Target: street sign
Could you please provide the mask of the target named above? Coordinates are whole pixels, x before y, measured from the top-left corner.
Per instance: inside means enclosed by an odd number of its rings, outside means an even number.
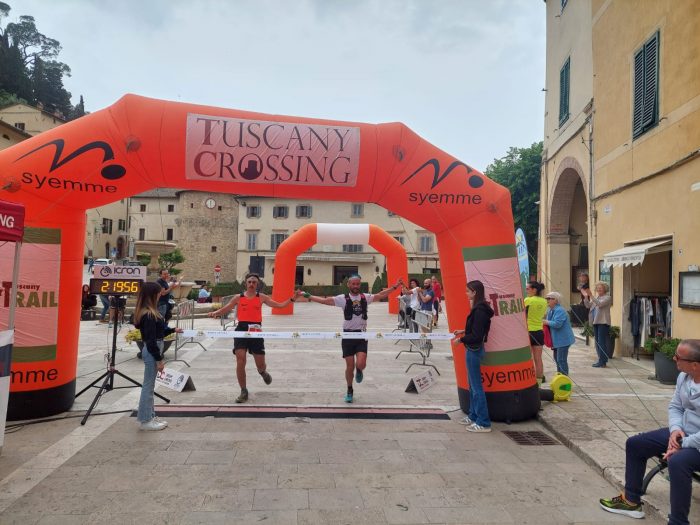
[[[216,266],[215,264],[214,271],[217,273],[221,272],[221,267],[218,263]]]

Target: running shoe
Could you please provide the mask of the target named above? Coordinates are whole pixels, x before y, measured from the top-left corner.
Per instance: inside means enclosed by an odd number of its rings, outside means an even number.
[[[490,426],[488,427],[482,426],[474,422],[470,425],[466,427],[466,430],[470,432],[477,433],[488,433],[492,430]]]
[[[643,512],[641,503],[635,504],[628,502],[621,493],[620,495],[609,499],[600,499],[599,502],[602,509],[612,513],[620,514],[637,519],[645,518],[645,513]]]
[[[154,418],[149,421],[140,423],[140,430],[147,431],[159,431],[165,429],[167,425],[155,420]]]
[[[355,380],[358,384],[363,382],[363,371],[359,369],[356,369]]]
[[[266,385],[267,385],[271,384],[272,380],[272,378],[270,374],[266,371],[262,371],[264,372],[260,372],[260,374],[262,378]]]
[[[353,401],[353,393],[346,393],[345,398],[346,399],[344,399],[346,403],[352,403]]]
[[[235,402],[238,403],[243,403],[247,401],[249,397],[247,389],[243,388],[245,389],[242,389],[240,395],[236,398]]]
[[[465,416],[465,417],[459,420],[458,422],[463,425],[467,425],[468,426],[473,424],[474,422],[467,416]]]

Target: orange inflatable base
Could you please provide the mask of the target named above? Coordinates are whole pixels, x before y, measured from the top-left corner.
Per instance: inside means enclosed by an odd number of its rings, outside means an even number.
[[[511,423],[537,418],[541,403],[539,389],[537,383],[531,387],[521,390],[501,392],[486,392],[486,396],[490,419],[493,421]],[[469,390],[458,387],[458,395],[460,407],[465,414],[469,414]]]
[[[73,380],[63,385],[53,388],[37,390],[16,392],[11,392],[9,398],[7,418],[8,421],[26,420],[46,417],[64,412],[70,409],[74,402],[76,389],[76,382]]]

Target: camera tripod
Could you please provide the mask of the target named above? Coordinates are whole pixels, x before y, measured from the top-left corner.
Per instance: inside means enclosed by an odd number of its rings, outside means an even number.
[[[98,388],[97,384],[104,379],[96,395],[81,421],[81,425],[84,425],[104,393],[119,388],[133,388],[137,387],[142,388],[142,384],[117,370],[115,363],[116,359],[118,324],[115,319],[113,323],[113,328],[111,354],[106,372],[92,382],[75,395],[76,398],[92,387]],[[114,376],[117,375],[132,383],[132,385],[117,387],[114,386]],[[117,315],[125,309],[119,307],[119,298],[113,297],[111,301]],[[169,399],[155,392],[153,394],[167,403],[171,403]]]

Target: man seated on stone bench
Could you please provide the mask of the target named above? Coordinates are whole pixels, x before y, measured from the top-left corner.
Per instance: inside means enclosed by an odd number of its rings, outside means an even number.
[[[625,488],[621,495],[608,499],[600,499],[600,505],[604,510],[636,518],[644,518],[641,500],[643,479],[645,474],[647,459],[661,455],[667,460],[670,479],[670,506],[669,525],[687,525],[691,501],[693,472],[700,470],[700,339],[685,339],[678,345],[674,358],[680,372],[673,397],[669,405],[669,426],[627,438],[626,455]]]

